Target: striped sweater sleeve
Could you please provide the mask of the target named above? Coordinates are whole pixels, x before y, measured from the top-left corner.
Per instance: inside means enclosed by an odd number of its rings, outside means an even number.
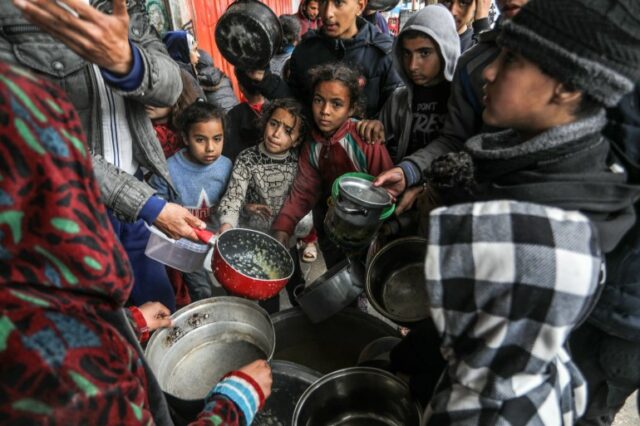
[[[232,171],[230,180],[225,193],[221,200],[219,207],[220,219],[221,224],[227,223],[237,228],[241,209],[245,203],[248,185],[253,172],[247,160],[248,152],[244,151],[237,158]]]

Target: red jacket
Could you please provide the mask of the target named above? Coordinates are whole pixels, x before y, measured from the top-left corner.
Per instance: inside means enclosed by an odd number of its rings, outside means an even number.
[[[272,226],[273,230],[286,232],[291,236],[296,225],[316,204],[324,196],[330,194],[331,186],[336,178],[345,173],[357,171],[377,175],[393,167],[393,163],[385,147],[380,144],[367,144],[363,142],[357,132],[354,120],[348,120],[327,140],[316,132],[313,133],[313,141],[304,144],[299,160],[297,174],[293,183],[291,191]]]

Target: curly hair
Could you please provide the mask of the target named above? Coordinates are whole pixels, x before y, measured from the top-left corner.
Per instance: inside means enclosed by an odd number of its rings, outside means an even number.
[[[295,118],[295,124],[300,126],[299,129],[299,134],[298,141],[304,141],[308,128],[307,120],[305,115],[303,106],[296,100],[292,98],[280,98],[282,99],[277,99],[267,105],[261,115],[259,123],[262,130],[265,129],[274,112],[278,109],[282,109],[286,111]]]
[[[224,110],[210,103],[202,101],[198,101],[193,103],[183,110],[178,118],[177,123],[178,130],[184,134],[188,134],[190,129],[193,124],[216,120],[220,121],[224,130],[225,124],[225,115]]]
[[[312,68],[309,72],[311,79],[311,93],[315,93],[317,87],[320,83],[332,81],[339,81],[349,90],[350,106],[353,110],[353,115],[359,117],[363,114],[365,102],[363,91],[364,84],[363,76],[356,70],[341,62],[320,65]]]

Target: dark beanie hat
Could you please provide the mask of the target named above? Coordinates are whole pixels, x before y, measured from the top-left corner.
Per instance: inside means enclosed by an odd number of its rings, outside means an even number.
[[[606,106],[613,106],[640,81],[640,0],[532,0],[510,21],[504,22],[498,44],[519,53],[538,65],[542,70],[557,80],[585,93]]]

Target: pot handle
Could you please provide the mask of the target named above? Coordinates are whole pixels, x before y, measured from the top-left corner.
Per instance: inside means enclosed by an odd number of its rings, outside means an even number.
[[[209,230],[196,228],[197,227],[192,227],[192,228],[200,240],[201,241],[206,244],[215,245],[215,243],[217,239],[217,235]]]
[[[362,208],[360,209],[356,208],[352,208],[341,206],[340,205],[339,209],[347,213],[352,214],[357,214],[361,215],[366,216],[368,212],[366,209]]]

